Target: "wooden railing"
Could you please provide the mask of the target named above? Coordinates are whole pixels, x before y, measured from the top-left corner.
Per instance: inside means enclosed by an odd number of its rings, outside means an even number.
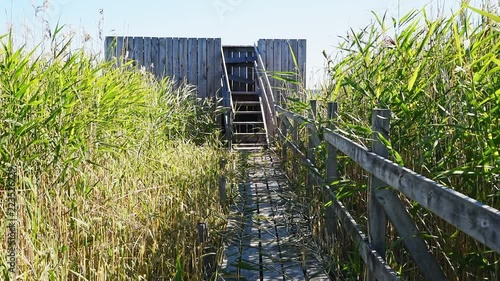
[[[500,254],[500,211],[479,202],[388,160],[389,152],[380,139],[389,139],[390,110],[377,109],[372,112],[373,139],[371,151],[335,132],[335,121],[337,114],[337,103],[328,103],[327,118],[332,125],[327,128],[315,123],[316,109],[316,102],[311,100],[311,111],[309,117],[305,117],[275,105],[278,121],[277,134],[282,144],[282,156],[286,162],[289,149],[309,170],[308,183],[325,186],[325,191],[332,203],[326,210],[325,217],[326,231],[330,237],[335,233],[336,220],[339,220],[344,229],[349,233],[369,271],[368,280],[399,280],[398,275],[384,261],[386,247],[385,242],[386,220],[390,221],[400,236],[406,249],[413,259],[426,280],[443,280],[447,279],[435,257],[429,252],[428,248],[412,218],[398,196],[397,191],[416,202],[449,223],[494,251]],[[342,152],[370,174],[368,205],[368,235],[363,234],[359,226],[341,202],[336,199],[334,182],[338,181],[337,166],[337,151]],[[313,150],[323,141],[327,144],[326,166],[325,171],[321,171],[316,167]],[[307,152],[299,150],[298,126],[306,126],[308,131]]]
[[[263,103],[264,119],[265,117],[264,123],[266,127],[267,136],[267,142],[270,143],[273,139],[274,134],[275,136],[276,124],[276,114],[274,106],[275,102],[274,97],[273,90],[271,86],[269,78],[259,50],[257,46],[254,46],[256,55],[256,60],[254,64],[255,69],[260,88],[262,92],[261,95]]]
[[[226,134],[226,139],[230,148],[232,144],[233,132],[233,121],[235,114],[235,107],[234,107],[228,73],[223,49],[221,47],[222,61],[222,66],[223,74],[221,78],[222,102],[224,109],[224,126]]]

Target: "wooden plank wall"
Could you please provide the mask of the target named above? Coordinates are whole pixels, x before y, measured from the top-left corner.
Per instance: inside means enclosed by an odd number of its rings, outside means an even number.
[[[184,81],[197,87],[199,97],[214,97],[220,89],[222,73],[222,65],[221,38],[168,38],[146,37],[107,37],[105,41],[106,59],[111,61],[115,56],[119,65],[130,60],[134,60],[134,65],[143,67],[148,71],[152,72],[157,78],[161,79],[166,76],[173,77],[178,84]]]
[[[255,70],[253,66],[253,62],[243,62],[247,59],[255,57],[255,50],[253,46],[224,46],[224,54],[228,68],[227,68],[229,76],[235,76],[250,81],[255,81]],[[250,82],[250,84],[242,82],[231,80],[230,85],[232,91],[246,91],[250,92],[255,91],[255,84]],[[242,62],[240,63],[235,63],[239,58]],[[228,63],[228,62],[232,61],[233,63]]]
[[[257,46],[263,60],[266,70],[270,75],[274,72],[295,72],[299,74],[298,78],[305,87],[306,75],[306,59],[307,45],[305,39],[260,39]],[[270,79],[271,86],[274,88],[283,88],[283,82],[275,79]],[[297,62],[297,67],[295,64],[293,59],[291,50],[292,50]]]

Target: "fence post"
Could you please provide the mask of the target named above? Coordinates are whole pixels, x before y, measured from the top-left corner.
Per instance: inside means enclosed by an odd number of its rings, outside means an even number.
[[[388,186],[384,182],[372,175],[370,177],[368,199],[368,231],[369,241],[374,249],[378,252],[381,257],[385,259],[385,254],[386,250],[385,243],[385,236],[387,220],[383,207],[378,201],[376,197],[377,189]],[[377,154],[385,158],[389,158],[389,154],[388,150],[379,138],[379,134],[388,140],[390,131],[390,110],[386,109],[374,109],[372,115],[372,128],[373,132],[372,137],[372,151]],[[368,275],[368,281],[377,280],[370,272]]]
[[[337,164],[337,150],[334,146],[327,142],[327,148],[326,171],[326,182],[332,191],[334,191],[334,186],[331,184],[338,179]],[[331,241],[333,246],[334,240],[334,235],[336,231],[336,220],[334,211],[332,206],[326,207],[325,213],[327,241]],[[328,129],[334,130],[338,112],[338,106],[337,102],[328,102],[327,107],[327,113]],[[325,198],[327,201],[335,199],[326,194]]]
[[[219,192],[220,202],[223,207],[226,207],[227,205],[227,199],[226,190],[227,180],[224,172],[225,170],[226,160],[222,158],[220,161],[220,165],[219,167],[221,174],[219,178]]]
[[[277,117],[278,122],[280,122],[281,128],[282,134],[283,132],[282,147],[281,156],[284,163],[288,162],[288,154],[287,150],[288,146],[287,147],[288,129],[285,120],[286,117],[281,118],[277,113],[276,119]],[[286,109],[286,103],[283,96],[282,96],[280,92],[279,91],[280,95],[279,96],[280,98],[279,102],[281,107]]]
[[[291,127],[292,140],[293,144],[299,147],[299,138],[298,134],[299,126],[298,122],[294,120],[290,120],[292,128]],[[293,152],[292,155],[292,170],[294,179],[296,179],[299,172],[298,159],[295,157],[293,157]]]
[[[315,159],[315,155],[314,151],[315,147],[313,134],[316,133],[311,129],[307,129],[308,135],[308,140],[307,157],[314,166],[316,162]],[[310,100],[311,111],[309,112],[309,116],[312,121],[316,121],[317,111],[317,101],[315,100]],[[308,190],[312,185],[317,183],[313,180],[314,176],[311,172],[307,172],[307,182]]]

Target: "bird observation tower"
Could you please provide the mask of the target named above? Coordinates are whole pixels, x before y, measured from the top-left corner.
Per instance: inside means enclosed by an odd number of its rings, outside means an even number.
[[[218,98],[226,108],[221,125],[229,144],[238,148],[247,148],[267,146],[272,141],[276,127],[275,122],[275,104],[281,102],[286,94],[283,90],[284,80],[273,78],[281,75],[296,81],[306,81],[306,40],[298,39],[260,39],[255,45],[223,45],[221,38],[168,38],[146,37],[107,37],[105,41],[106,60],[117,59],[118,64],[132,60],[135,65],[153,73],[159,80],[168,75],[178,83],[187,82],[195,87],[199,98]]]

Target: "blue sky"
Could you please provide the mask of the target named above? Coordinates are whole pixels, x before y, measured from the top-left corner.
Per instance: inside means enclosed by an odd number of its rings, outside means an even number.
[[[444,12],[449,12],[452,6],[457,6],[458,1],[428,0],[401,1],[395,0],[361,0],[339,1],[313,0],[191,0],[180,1],[160,0],[143,1],[121,0],[0,0],[0,34],[6,33],[12,27],[19,41],[35,41],[43,34],[46,24],[53,29],[58,21],[68,27],[62,33],[74,35],[76,44],[83,44],[97,52],[102,46],[99,37],[99,22],[104,19],[102,26],[103,35],[121,35],[175,37],[213,37],[222,38],[223,44],[234,44],[251,45],[260,38],[299,38],[308,40],[308,67],[309,87],[319,81],[324,63],[323,50],[331,54],[339,41],[338,36],[344,36],[350,28],[356,29],[364,27],[374,20],[371,10],[382,15],[385,11],[390,16],[402,15],[413,9],[420,9],[427,5],[436,14],[445,1]],[[92,38],[84,44],[85,36]],[[42,10],[45,1],[48,5]],[[103,14],[98,13],[102,8]]]

